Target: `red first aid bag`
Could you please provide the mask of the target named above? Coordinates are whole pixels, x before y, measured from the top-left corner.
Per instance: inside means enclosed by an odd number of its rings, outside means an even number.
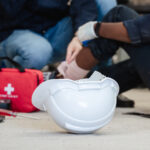
[[[34,90],[42,81],[43,83],[43,75],[41,71],[32,69],[26,69],[20,68],[22,69],[8,68],[2,68],[4,69],[0,69],[0,99],[7,100],[11,100],[11,110],[19,112],[32,112],[37,110],[32,104],[31,98]]]

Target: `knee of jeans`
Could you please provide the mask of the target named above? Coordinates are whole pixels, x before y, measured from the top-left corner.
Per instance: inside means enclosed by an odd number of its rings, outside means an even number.
[[[47,64],[52,54],[52,47],[51,45],[46,39],[39,35],[29,31],[24,32],[20,31],[22,32],[14,32],[14,34],[8,38],[6,42],[4,43],[4,47],[6,51],[6,55],[19,63],[24,67],[27,68],[31,68],[40,69]],[[13,39],[15,40],[12,40]]]
[[[51,59],[52,55],[52,51],[53,51],[51,46],[48,42],[47,44],[45,43],[41,44],[43,45],[39,45],[41,46],[37,48],[35,52],[26,54],[22,57],[25,58],[26,56],[26,59],[24,59],[23,63],[22,63],[25,68],[30,68],[41,69],[46,65],[48,64],[50,59]]]
[[[15,55],[12,59],[17,62],[22,66],[25,68],[41,69],[46,65],[48,64],[50,59],[51,59],[52,55],[52,49],[47,48],[45,49],[41,48],[43,49],[39,49],[38,48],[37,53],[31,53],[23,55]]]
[[[42,61],[40,61],[40,60],[33,57],[32,56],[32,60],[30,59],[24,59],[20,56],[16,56],[12,59],[16,62],[19,63],[22,67],[27,68],[38,69],[42,69],[45,65],[46,64]],[[12,67],[12,66],[9,62],[9,65],[7,62],[6,66]]]
[[[119,22],[121,20],[122,21],[126,20],[133,19],[139,16],[137,13],[137,12],[130,8],[126,6],[122,5],[119,5],[115,8],[118,9],[118,16]]]
[[[122,5],[117,5],[119,6],[114,7],[111,11],[110,10],[104,18],[103,21],[110,22],[116,22],[123,21],[136,18],[137,16],[138,18],[138,14],[132,9],[126,6]]]

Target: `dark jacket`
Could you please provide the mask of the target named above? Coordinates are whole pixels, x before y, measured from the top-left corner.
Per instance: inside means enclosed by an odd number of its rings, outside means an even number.
[[[13,30],[18,29],[29,29],[39,33],[42,33],[42,31],[47,29],[53,26],[61,19],[66,16],[71,16],[73,20],[73,27],[75,32],[79,26],[91,20],[96,20],[97,18],[97,8],[96,4],[94,0],[72,0],[71,4],[72,5],[68,6],[68,0],[0,0],[0,41],[4,40],[5,38],[11,34]]]
[[[149,43],[150,43],[150,13],[149,15],[141,16],[136,19],[132,20],[124,21],[124,24],[128,32],[130,38],[133,44]]]

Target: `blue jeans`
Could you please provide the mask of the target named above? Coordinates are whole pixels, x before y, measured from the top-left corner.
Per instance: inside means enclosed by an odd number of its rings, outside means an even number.
[[[118,47],[122,47],[128,54],[131,58],[127,60],[117,64],[114,64],[108,67],[109,66],[101,67],[97,68],[100,72],[116,80],[118,83],[120,87],[120,92],[124,92],[133,88],[142,83],[145,83],[149,89],[150,87],[150,43],[134,44],[129,44],[112,40],[106,39],[100,37],[88,43],[88,47],[89,47],[93,55],[100,63],[105,60],[111,57],[115,54],[118,49]],[[120,5],[111,10],[104,18],[104,22],[117,22],[135,19],[140,16],[133,10],[127,7]]]
[[[98,17],[98,21],[101,21],[103,18],[110,10],[111,9],[117,5],[117,4],[116,0],[95,0],[97,4],[98,10],[98,14],[99,12]]]
[[[40,69],[46,65],[50,63],[53,63],[64,60],[65,58],[67,46],[71,40],[73,36],[72,21],[70,17],[66,17],[58,22],[55,26],[49,29],[42,35],[36,33],[29,30],[16,30],[5,40],[1,43],[0,48],[0,56],[7,56],[11,58],[22,65],[23,67],[27,68],[31,68]],[[101,20],[104,15],[113,7],[117,4],[115,0],[96,0],[99,11],[99,20]],[[12,66],[9,62],[5,62],[6,67],[12,67]]]

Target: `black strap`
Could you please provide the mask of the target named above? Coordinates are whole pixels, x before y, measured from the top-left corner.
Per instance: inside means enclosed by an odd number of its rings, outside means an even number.
[[[126,113],[123,114],[127,115],[131,115],[140,116],[146,118],[150,118],[150,114],[141,113],[137,112],[130,112]]]
[[[12,64],[21,72],[25,72],[25,70],[21,65],[10,58],[8,57],[0,57],[0,62],[2,60],[6,60],[10,62]],[[1,72],[1,67],[0,70]]]
[[[98,36],[96,37],[100,37],[99,32],[101,26],[101,22],[97,22],[95,26],[95,34]]]

